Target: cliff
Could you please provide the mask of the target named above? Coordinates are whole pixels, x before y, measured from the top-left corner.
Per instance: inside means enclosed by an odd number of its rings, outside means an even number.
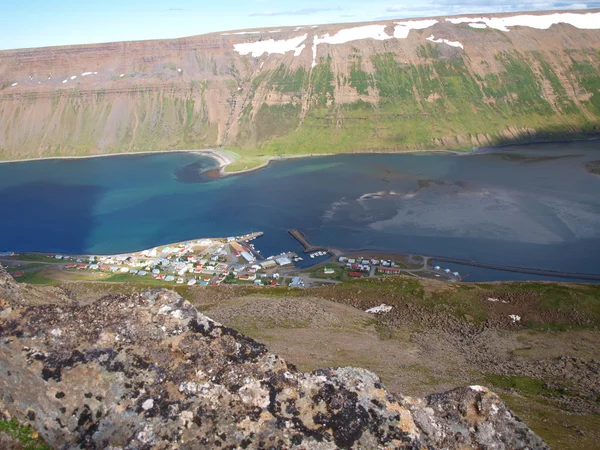
[[[260,344],[207,318],[171,290],[155,290],[133,295],[112,295],[84,305],[58,288],[20,288],[5,271],[0,272],[0,408],[6,415],[31,424],[53,448],[179,448],[420,448],[545,448],[544,442],[506,408],[501,399],[484,387],[473,386],[418,399],[388,393],[375,374],[360,368],[325,369],[303,374]]]
[[[175,40],[117,43],[4,51],[0,53],[0,159],[96,154],[171,149],[193,149],[220,146],[237,150],[247,160],[277,155],[366,151],[395,151],[421,149],[460,149],[513,142],[585,136],[599,132],[600,102],[600,12],[585,12],[445,18],[305,27],[289,27],[211,34]]]

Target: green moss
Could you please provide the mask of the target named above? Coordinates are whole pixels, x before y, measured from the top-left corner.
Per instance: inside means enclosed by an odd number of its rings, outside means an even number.
[[[332,59],[328,54],[327,58],[321,58],[320,62],[313,70],[311,74],[312,92],[314,101],[317,107],[325,107],[334,100],[334,82],[335,78],[331,68]]]
[[[564,395],[567,391],[564,389],[560,389],[550,388],[544,381],[537,378],[524,376],[504,376],[489,374],[485,376],[485,378],[487,383],[497,388],[516,390],[525,395],[537,396],[541,395],[555,397],[555,396]]]
[[[368,90],[374,86],[373,77],[369,74],[362,70],[362,58],[359,56],[355,56],[353,60],[350,63],[350,73],[349,84],[361,95],[368,95]]]
[[[305,89],[308,82],[308,74],[304,68],[302,67],[294,71],[290,71],[287,67],[281,64],[276,71],[271,73],[268,78],[269,80],[269,87],[279,92],[288,93],[300,93]]]
[[[34,429],[29,426],[20,424],[15,418],[9,421],[4,420],[0,421],[0,432],[3,432],[9,435],[14,439],[20,442],[25,450],[51,450],[51,447],[47,445]]]

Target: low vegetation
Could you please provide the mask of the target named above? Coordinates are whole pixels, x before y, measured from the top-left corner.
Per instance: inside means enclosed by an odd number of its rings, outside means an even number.
[[[51,447],[47,445],[39,435],[37,431],[29,426],[21,424],[15,419],[9,420],[0,420],[0,434],[5,434],[20,444],[20,447],[12,447],[15,448],[21,448],[25,450],[51,450]]]

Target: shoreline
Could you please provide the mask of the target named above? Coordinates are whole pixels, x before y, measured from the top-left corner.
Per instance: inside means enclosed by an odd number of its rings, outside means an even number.
[[[175,150],[159,150],[153,151],[131,152],[111,153],[91,155],[73,156],[54,156],[33,158],[29,158],[13,160],[0,160],[0,164],[6,164],[24,162],[42,161],[49,160],[71,160],[93,158],[97,158],[117,156],[135,156],[170,153],[193,153],[214,158],[222,167],[235,162],[234,158],[222,151],[210,148],[206,149],[186,150],[187,149]]]
[[[261,164],[255,167],[231,172],[226,172],[225,170],[229,163],[220,168],[220,177],[224,177],[248,173],[256,171],[266,167],[274,162],[292,159],[313,158],[333,156],[352,155],[385,155],[414,154],[434,154],[438,153],[445,154],[450,154],[454,156],[473,154],[473,150],[466,151],[452,150],[401,150],[397,151],[358,151],[338,153],[328,153],[306,154],[279,156],[269,156],[267,160]]]
[[[133,152],[111,153],[94,155],[72,156],[58,156],[31,158],[12,160],[0,160],[0,164],[5,164],[49,160],[69,160],[131,155],[146,155],[172,153],[191,153],[209,157],[217,161],[217,166],[213,169],[217,175],[215,178],[221,178],[254,172],[267,167],[274,162],[292,159],[324,157],[342,155],[363,155],[370,154],[375,155],[420,154],[426,155],[433,154],[447,154],[455,156],[481,155],[505,151],[511,147],[521,146],[595,141],[600,140],[600,135],[588,138],[540,141],[531,141],[519,142],[483,147],[474,147],[469,150],[442,150],[436,149],[408,150],[374,151],[357,151],[338,153],[317,153],[279,156],[275,155],[267,157],[266,161],[254,167],[228,172],[227,167],[239,160],[231,154],[240,155],[232,151],[211,148],[190,150],[183,149],[179,150],[164,150]]]

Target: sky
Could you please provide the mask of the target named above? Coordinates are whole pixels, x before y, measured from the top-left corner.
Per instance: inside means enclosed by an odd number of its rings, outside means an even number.
[[[507,12],[564,9],[581,9],[600,8],[600,1],[557,2],[540,0],[529,1],[519,0],[425,0],[418,2],[407,0],[235,0],[220,1],[188,0],[13,0],[0,0],[0,49],[8,49],[153,39],[177,38],[212,32],[254,28],[365,21],[478,13]]]

